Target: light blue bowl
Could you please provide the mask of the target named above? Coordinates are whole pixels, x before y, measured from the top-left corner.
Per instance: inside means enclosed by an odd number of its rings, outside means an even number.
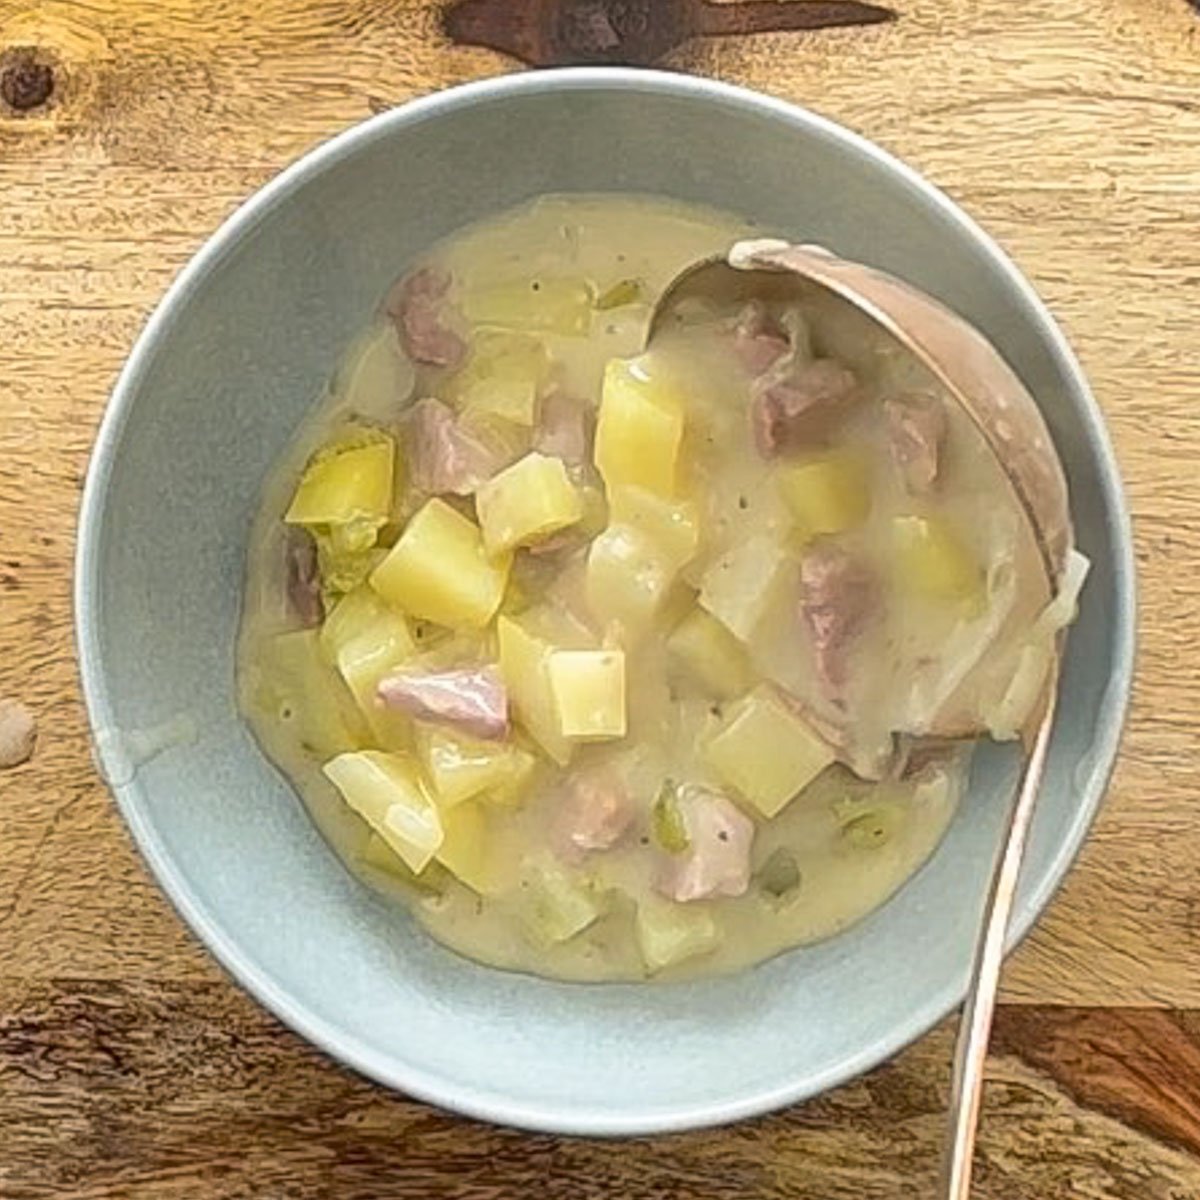
[[[542,192],[613,190],[658,193],[722,207],[907,278],[956,307],[991,336],[1039,400],[1068,468],[1079,544],[1095,564],[1067,653],[1062,711],[1016,912],[1014,938],[1027,932],[1067,870],[1096,812],[1112,767],[1130,686],[1134,615],[1132,545],[1116,467],[1096,404],[1057,326],[1007,257],[942,194],[866,141],[796,107],[710,81],[640,71],[574,70],[520,75],[451,90],[372,119],[312,153],[262,190],[214,235],[173,286],[140,339],[114,393],[94,454],[80,520],[76,605],[84,688],[103,770],[144,856],[185,919],[234,976],[287,1024],[379,1082],[466,1114],[533,1129],[615,1135],[694,1127],[742,1118],[810,1097],[886,1059],[945,1015],[964,996],[970,947],[1012,763],[1000,753],[983,754],[969,798],[935,857],[889,904],[846,934],[733,977],[671,986],[577,986],[500,973],[466,962],[432,943],[405,914],[362,887],[327,849],[289,787],[264,758],[234,709],[233,656],[248,530],[264,475],[392,278],[437,237]]]

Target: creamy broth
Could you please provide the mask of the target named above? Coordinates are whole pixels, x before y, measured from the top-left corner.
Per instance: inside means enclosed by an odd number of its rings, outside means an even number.
[[[813,359],[835,360],[853,374],[854,397],[811,445],[763,448],[764,431],[749,420],[759,376],[734,354],[748,300],[687,301],[640,360],[650,306],[681,268],[755,232],[731,216],[651,199],[615,196],[545,198],[434,245],[423,261],[451,286],[402,284],[339,364],[329,388],[268,480],[252,535],[238,666],[240,705],[265,751],[297,789],[325,836],[352,869],[411,909],[434,937],[471,958],[502,967],[579,980],[658,979],[729,971],[837,933],[885,902],[937,847],[963,791],[970,747],[936,738],[959,724],[1006,734],[1023,714],[1011,683],[1027,632],[1047,602],[1032,543],[990,455],[937,389],[877,328],[834,301],[791,285],[761,299],[754,337],[776,338],[802,371]],[[316,495],[305,467],[328,445],[390,455],[388,505],[373,526],[330,532]],[[427,578],[398,563],[428,522],[430,544],[480,521],[491,552],[459,620],[425,611]],[[819,603],[797,612],[818,547],[869,565],[877,614],[849,632],[843,659],[822,658]],[[881,404],[896,389],[930,399],[944,415],[936,486],[913,489],[898,465]],[[469,453],[490,464],[477,481],[432,482],[420,459],[418,408],[433,396],[470,432]],[[670,480],[615,424],[623,386],[634,409],[657,386],[678,397],[683,436]],[[296,526],[317,530],[324,623],[296,606]],[[502,727],[477,729],[455,693],[448,718],[429,682],[454,674],[472,704],[502,688],[508,708]],[[418,813],[371,807],[366,751],[399,773],[383,782],[416,791]],[[555,404],[583,406],[588,439],[580,462],[548,423]],[[536,527],[511,517],[496,483],[532,460],[535,473],[512,478],[522,520],[536,491],[549,515]],[[348,632],[388,629],[383,678]],[[612,805],[611,820],[570,825],[581,804]],[[534,694],[527,676],[530,661],[551,681]],[[472,793],[471,754],[490,782]],[[669,406],[651,397],[648,429]],[[941,669],[951,652],[961,671]]]

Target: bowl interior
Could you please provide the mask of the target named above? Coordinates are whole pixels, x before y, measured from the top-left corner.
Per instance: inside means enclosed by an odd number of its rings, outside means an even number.
[[[450,955],[350,876],[327,849],[289,788],[260,754],[234,710],[232,669],[246,538],[263,476],[388,284],[429,242],[468,222],[543,192],[619,190],[662,194],[732,209],[786,234],[886,268],[943,298],[988,332],[1042,404],[1069,473],[1079,544],[1094,564],[1067,656],[1062,710],[1019,900],[1016,931],[1026,930],[1065,870],[1101,798],[1114,753],[1130,677],[1130,553],[1119,487],[1097,412],[1059,335],[1011,266],[945,199],[862,141],[800,111],[715,84],[642,72],[582,71],[524,76],[441,95],[372,121],[292,168],[231,221],[181,278],[136,349],[105,424],[84,503],[78,588],[82,670],[103,766],[144,852],[184,915],[231,970],[288,1023],[379,1080],[474,1115],[538,1128],[599,1133],[647,1131],[728,1120],[815,1093],[879,1061],[941,1016],[964,991],[968,952],[1014,759],[1002,750],[981,755],[969,799],[936,856],[888,905],[845,935],[734,977],[665,987],[563,985],[486,970]]]

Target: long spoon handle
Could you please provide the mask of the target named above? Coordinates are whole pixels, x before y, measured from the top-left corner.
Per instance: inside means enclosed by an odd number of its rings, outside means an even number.
[[[1044,771],[1055,716],[1057,687],[1050,683],[1045,709],[1024,760],[1014,802],[1010,806],[1006,836],[995,862],[975,953],[970,991],[961,1018],[956,1047],[948,1139],[942,1167],[941,1195],[947,1200],[968,1200],[988,1046],[1008,927],[1029,831]]]

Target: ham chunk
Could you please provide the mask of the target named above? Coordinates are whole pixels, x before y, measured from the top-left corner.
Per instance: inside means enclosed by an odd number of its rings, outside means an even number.
[[[579,466],[590,458],[591,428],[591,414],[584,403],[555,389],[545,396],[542,402],[539,422],[534,437],[534,449],[546,455],[560,458],[567,466]]]
[[[507,691],[498,670],[494,665],[429,673],[413,672],[398,672],[383,679],[378,686],[378,698],[386,706],[408,713],[418,719],[448,726],[461,732],[481,739],[499,739],[506,735],[509,728]]]
[[[800,571],[800,615],[811,636],[816,674],[826,698],[839,708],[845,708],[844,690],[847,682],[849,653],[855,640],[877,610],[880,597],[877,580],[867,566],[851,554],[833,544],[818,542],[802,559]]]
[[[406,420],[408,435],[412,482],[416,488],[430,495],[452,494],[468,495],[505,465],[493,450],[464,429],[452,410],[440,400],[428,398],[414,404]]]
[[[919,495],[929,492],[936,483],[940,468],[941,454],[947,431],[946,413],[939,400],[927,394],[913,394],[885,401],[884,407],[891,455],[909,493]]]
[[[569,862],[578,863],[588,853],[609,849],[621,839],[630,827],[634,814],[634,807],[627,789],[619,778],[610,771],[597,770],[570,780],[556,816],[555,833],[560,856]]]
[[[452,326],[447,299],[452,280],[448,273],[433,267],[422,267],[402,278],[390,292],[385,303],[385,310],[395,326],[402,345],[414,362],[425,365],[443,367],[456,367],[464,360],[467,345]]]
[[[721,896],[741,896],[749,886],[754,824],[732,801],[717,791],[697,786],[686,786],[680,789],[677,799],[680,816],[689,841],[685,851],[665,857],[656,884],[659,891],[675,901],[686,902]]]
[[[286,581],[285,588],[289,606],[304,628],[312,628],[321,624],[325,615],[319,575],[316,543],[308,530],[291,525],[288,529],[284,548]]]
[[[756,447],[765,459],[799,449],[821,439],[841,417],[857,393],[857,380],[850,370],[831,359],[815,359],[801,363],[784,362],[785,370],[773,369],[754,382],[751,403],[751,421]]]
[[[792,350],[791,341],[782,326],[773,320],[764,305],[759,301],[752,301],[743,307],[734,326],[733,343],[735,353],[746,370],[754,376],[762,375]]]

